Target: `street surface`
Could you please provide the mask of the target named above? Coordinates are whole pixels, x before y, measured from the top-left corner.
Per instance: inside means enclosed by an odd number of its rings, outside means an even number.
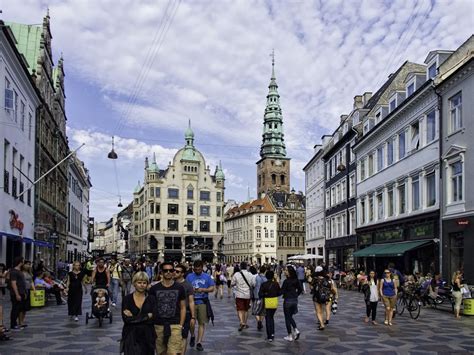
[[[269,344],[265,339],[265,330],[257,331],[254,319],[249,322],[250,328],[240,333],[232,299],[225,296],[223,300],[211,298],[216,318],[215,326],[209,325],[203,345],[204,353],[191,348],[186,354],[219,354],[236,355],[259,354],[360,354],[368,353],[387,354],[474,354],[474,317],[457,320],[447,312],[423,308],[418,320],[412,320],[407,313],[395,318],[393,327],[388,327],[381,324],[376,326],[363,323],[365,308],[362,294],[352,291],[340,291],[340,296],[338,313],[332,317],[330,323],[324,331],[318,331],[310,295],[300,296],[299,312],[295,317],[301,336],[297,342],[288,343],[282,339],[286,335],[281,300],[276,316],[276,327],[275,342]],[[122,325],[119,308],[113,310],[113,323],[104,322],[103,328],[99,328],[97,320],[90,320],[87,326],[83,315],[77,323],[67,317],[67,306],[56,306],[54,301],[50,300],[47,307],[32,310],[27,316],[28,327],[22,331],[9,333],[14,340],[0,343],[0,354],[69,354],[73,353],[90,354],[118,354]],[[4,322],[9,328],[9,305],[8,298],[4,298],[4,303],[7,307],[4,316]],[[83,314],[90,309],[90,296],[84,298]],[[383,323],[383,307],[379,302],[377,320]]]

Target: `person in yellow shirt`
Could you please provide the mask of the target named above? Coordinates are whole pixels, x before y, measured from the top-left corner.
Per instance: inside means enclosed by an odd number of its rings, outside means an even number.
[[[120,284],[122,276],[122,274],[121,276],[122,270],[120,264],[118,263],[116,259],[112,259],[109,267],[109,271],[111,279],[111,303],[113,307],[115,307],[118,301],[118,297]]]

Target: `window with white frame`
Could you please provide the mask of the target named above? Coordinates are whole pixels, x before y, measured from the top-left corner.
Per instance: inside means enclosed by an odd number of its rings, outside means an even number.
[[[383,146],[379,146],[381,147],[377,148],[377,171],[379,171],[383,170],[384,166],[384,148]]]
[[[427,175],[426,176],[426,203],[427,207],[434,206],[436,203],[436,185],[435,174],[434,172]]]
[[[336,220],[333,216],[331,219],[331,236],[334,237],[336,236]]]
[[[369,209],[368,214],[368,218],[369,222],[372,222],[374,219],[374,200],[373,195],[370,195],[369,198],[369,202],[368,207]]]
[[[404,214],[406,211],[406,193],[405,184],[402,184],[397,187],[398,192],[398,213],[400,214]]]
[[[398,138],[398,146],[399,160],[405,157],[406,153],[406,133],[407,132],[403,131],[399,133]]]
[[[330,194],[329,190],[327,191],[326,192],[326,208],[327,208],[331,207]]]
[[[346,180],[344,179],[341,184],[341,202],[344,202],[346,199]]]
[[[330,218],[327,218],[326,221],[326,236],[327,238],[331,238],[330,229],[331,225],[330,227]]]
[[[366,157],[365,157],[361,159],[360,164],[360,178],[362,182],[365,179],[366,175],[366,167],[365,169],[366,163]]]
[[[356,224],[356,213],[355,209],[353,209],[349,211],[350,217],[350,232],[351,234],[355,234]]]
[[[341,185],[339,182],[336,186],[336,203],[340,203],[341,201]]]
[[[392,217],[394,214],[394,195],[393,188],[389,188],[387,192],[387,217]]]
[[[415,83],[414,81],[409,84],[408,85],[406,89],[406,95],[407,97],[411,95],[415,90]]]
[[[377,194],[377,218],[378,220],[382,220],[384,217],[384,205],[383,196],[383,192],[381,192]]]
[[[349,188],[349,197],[351,197],[355,196],[356,184],[355,174],[352,174],[349,178],[349,183],[350,181]]]
[[[460,92],[449,99],[450,119],[450,133],[454,132],[462,128],[462,93]]]
[[[363,197],[360,201],[360,220],[361,224],[365,224],[366,222],[366,208],[365,197]]]
[[[373,175],[374,171],[374,155],[373,153],[369,155],[368,160],[368,175],[369,177]]]
[[[352,163],[355,159],[355,155],[352,148],[353,147],[355,143],[355,139],[351,142],[350,149],[350,163]]]
[[[451,197],[450,201],[454,202],[463,201],[463,165],[462,161],[458,161],[450,164],[451,174]]]
[[[415,121],[411,126],[411,151],[414,151],[419,149],[420,138],[419,135],[419,121]]]
[[[338,215],[336,219],[336,221],[337,227],[336,225],[337,231],[337,236],[339,237],[343,235],[342,220],[342,216],[340,215]]]
[[[420,188],[419,177],[417,176],[412,179],[412,210],[415,211],[419,209],[420,207]]]
[[[437,70],[436,62],[434,63],[428,67],[428,79],[432,79],[436,76]]]
[[[428,143],[434,140],[436,136],[436,118],[435,111],[433,110],[426,115],[426,143]]]
[[[392,163],[393,165],[394,155],[394,150],[393,152],[394,142],[392,138],[387,141],[387,166],[390,166]]]
[[[268,220],[269,216],[267,215],[265,215],[264,218],[265,223],[268,223]]]
[[[336,196],[336,188],[333,186],[331,189],[331,201],[332,205],[335,205],[337,203]]]
[[[394,111],[397,105],[396,98],[395,96],[391,101],[390,99],[389,106],[389,112],[390,112]]]
[[[14,107],[14,95],[13,90],[11,87],[10,81],[6,78],[5,79],[5,97],[4,108],[9,112],[13,111]]]

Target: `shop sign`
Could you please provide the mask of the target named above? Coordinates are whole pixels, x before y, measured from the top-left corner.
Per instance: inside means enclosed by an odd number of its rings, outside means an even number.
[[[457,225],[460,226],[465,226],[469,225],[469,220],[467,219],[458,219],[457,221]]]
[[[377,243],[388,242],[393,241],[397,241],[402,239],[402,231],[403,230],[400,229],[396,230],[390,230],[379,232],[375,234],[375,239]]]
[[[10,222],[10,228],[12,229],[16,229],[19,231],[19,235],[22,236],[23,229],[24,227],[24,223],[20,220],[18,215],[13,209],[9,210],[10,219],[9,224]]]
[[[409,235],[410,239],[417,239],[427,237],[434,237],[434,227],[432,223],[431,223],[420,225],[413,227],[412,226],[409,230]]]

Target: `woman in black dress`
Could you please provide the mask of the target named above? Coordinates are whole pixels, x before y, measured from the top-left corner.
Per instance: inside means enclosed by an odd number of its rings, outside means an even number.
[[[72,318],[73,316],[75,321],[79,320],[78,316],[82,314],[82,293],[84,287],[84,292],[87,292],[83,281],[85,273],[81,271],[81,265],[79,261],[75,261],[73,264],[73,268],[71,272],[68,273],[67,285],[68,295],[68,315]]]
[[[135,289],[134,292],[125,296],[122,302],[122,316],[124,323],[120,351],[126,355],[153,355],[155,351],[155,347],[156,335],[153,323],[153,312],[156,302],[154,296],[146,294],[149,283],[148,275],[144,271],[139,271],[133,276],[132,283]]]

